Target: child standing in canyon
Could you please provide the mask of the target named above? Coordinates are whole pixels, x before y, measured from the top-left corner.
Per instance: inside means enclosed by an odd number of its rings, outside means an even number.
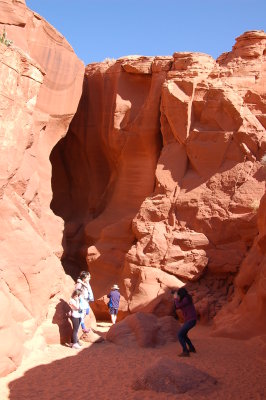
[[[195,353],[196,349],[187,335],[189,330],[193,328],[196,324],[197,316],[196,312],[191,295],[187,291],[184,287],[183,287],[173,292],[174,297],[174,301],[176,309],[181,309],[184,317],[184,323],[180,329],[178,333],[178,338],[183,350],[183,352],[178,356],[183,357],[188,357],[190,354],[190,352]]]
[[[112,323],[115,324],[116,322],[118,311],[120,300],[120,296],[118,284],[117,286],[115,283],[111,289],[111,292],[106,296],[110,299],[109,304],[109,310],[111,317]]]
[[[78,340],[78,332],[81,321],[82,314],[82,310],[80,307],[80,299],[81,291],[79,290],[74,290],[72,294],[71,298],[69,302],[69,306],[71,307],[71,319],[73,327],[72,340],[72,347],[76,349],[82,348],[81,347]]]
[[[81,291],[80,302],[80,307],[83,311],[81,321],[81,325],[83,333],[88,333],[90,330],[90,328],[87,329],[85,325],[85,321],[84,320],[86,315],[88,315],[90,310],[89,303],[90,301],[94,301],[94,298],[92,290],[89,282],[91,277],[90,273],[85,271],[82,271],[77,281],[75,288],[76,289]]]

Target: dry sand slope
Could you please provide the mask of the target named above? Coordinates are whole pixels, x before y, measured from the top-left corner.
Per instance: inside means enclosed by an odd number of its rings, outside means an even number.
[[[210,328],[198,326],[192,331],[191,336],[199,352],[186,359],[176,357],[180,350],[178,343],[171,343],[159,348],[122,347],[109,342],[104,342],[90,345],[85,343],[82,350],[74,350],[65,346],[53,345],[46,348],[44,352],[35,353],[15,372],[0,381],[0,399],[23,400],[106,400],[115,397],[119,399],[134,400],[147,399],[182,399],[261,400],[266,399],[266,360],[265,355],[266,337],[258,337],[248,341],[239,341],[231,339],[210,337]],[[98,329],[102,335],[107,331],[110,325],[106,323],[100,323]]]

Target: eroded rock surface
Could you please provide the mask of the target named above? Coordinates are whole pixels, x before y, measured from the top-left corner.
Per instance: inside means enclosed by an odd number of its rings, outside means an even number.
[[[106,315],[105,295],[113,282],[119,283],[123,297],[121,305],[122,313],[146,311],[162,315],[169,309],[169,289],[186,284],[195,295],[202,320],[212,318],[233,296],[234,288],[247,278],[245,264],[252,264],[259,255],[264,240],[257,224],[259,204],[265,192],[265,172],[261,160],[266,151],[265,118],[265,50],[266,36],[263,31],[249,31],[240,36],[231,52],[222,55],[216,60],[206,54],[185,52],[175,54],[171,57],[148,57],[134,56],[87,66],[83,94],[78,111],[71,124],[68,134],[53,151],[52,160],[54,167],[54,186],[53,210],[65,220],[66,261],[73,270],[80,267],[86,258],[98,300],[94,308],[98,316]],[[251,299],[243,292],[242,299],[246,298],[249,308]],[[259,279],[255,268],[252,279]],[[234,278],[241,268],[239,275],[234,285]],[[236,314],[242,310],[236,306]],[[266,309],[261,302],[261,311]]]
[[[235,292],[231,302],[224,307],[215,319],[215,329],[214,334],[224,336],[239,338],[248,338],[261,333],[265,333],[266,326],[265,315],[266,285],[266,237],[265,233],[266,221],[266,197],[265,193],[261,200],[258,212],[258,220],[259,234],[255,239],[253,244],[250,250],[240,266],[239,272],[234,282],[235,288]]]
[[[185,52],[163,57],[130,56],[87,66],[81,100],[75,117],[69,126],[78,105],[82,89],[84,67],[64,38],[37,14],[28,10],[23,0],[1,0],[0,5],[0,23],[13,43],[10,48],[0,43],[1,108],[0,214],[1,232],[0,250],[1,320],[0,374],[5,374],[15,369],[25,354],[34,347],[65,337],[70,328],[65,317],[66,303],[74,283],[66,272],[76,276],[81,269],[89,268],[96,300],[94,308],[97,318],[107,316],[106,295],[114,282],[120,285],[122,295],[120,316],[142,311],[162,316],[169,314],[171,307],[170,289],[186,284],[193,295],[201,318],[207,321],[216,315],[216,330],[218,334],[233,335],[240,330],[245,337],[265,331],[265,214],[265,168],[260,161],[266,152],[265,44],[266,36],[263,31],[246,32],[238,38],[231,52],[222,55],[216,60],[206,54]]]
[[[195,367],[175,360],[169,359],[165,357],[160,359],[153,365],[141,376],[133,383],[133,388],[136,390],[140,390],[153,391],[159,393],[185,394],[203,396],[212,393],[215,389],[217,382],[215,378]]]
[[[57,318],[56,313],[62,315],[64,302],[68,299],[73,283],[70,277],[66,276],[61,264],[63,220],[55,216],[49,207],[52,198],[51,183],[51,166],[49,158],[52,148],[65,133],[77,107],[82,88],[84,67],[64,38],[40,16],[27,9],[24,1],[0,1],[0,32],[5,27],[8,39],[14,41],[10,48],[0,42],[0,147],[1,151],[0,166],[0,255],[0,284],[1,288],[0,315],[0,375],[4,375],[16,369],[24,355],[35,347],[43,346],[47,342],[60,340],[60,331],[65,322],[63,318]],[[40,325],[46,321],[42,329]],[[57,309],[62,304],[62,310]]]
[[[136,344],[141,347],[154,347],[163,345],[168,342],[173,342],[177,340],[177,332],[180,326],[179,322],[171,316],[167,316],[159,318],[150,313],[138,313],[128,316],[118,323],[112,326],[111,327],[107,334],[106,339],[119,345],[127,346],[131,346]]]

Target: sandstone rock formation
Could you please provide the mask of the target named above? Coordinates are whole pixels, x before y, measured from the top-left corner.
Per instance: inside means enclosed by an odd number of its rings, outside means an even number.
[[[176,53],[171,57],[148,57],[132,56],[102,63],[87,65],[83,93],[79,107],[68,133],[54,149],[51,158],[53,165],[53,196],[52,209],[65,220],[65,262],[72,274],[86,259],[98,300],[93,310],[101,317],[107,314],[105,294],[114,282],[120,283],[123,298],[121,306],[123,314],[140,311],[152,312],[164,316],[169,310],[170,298],[168,289],[186,284],[193,293],[202,319],[207,320],[215,316],[225,303],[232,299],[234,290],[246,276],[246,263],[254,262],[260,251],[255,242],[265,243],[258,233],[257,217],[260,200],[265,192],[265,179],[261,159],[266,151],[265,118],[265,50],[266,36],[263,31],[249,31],[240,36],[231,52],[222,55],[216,61],[208,55],[199,53]],[[260,279],[252,268],[253,279]],[[236,307],[236,314],[242,314],[241,308]],[[265,310],[264,300],[261,300],[261,310]],[[242,295],[251,307],[249,297]],[[257,313],[254,319],[259,323],[260,318]],[[240,269],[239,275],[234,284],[234,278]]]
[[[248,338],[261,333],[265,333],[265,327],[266,323],[265,318],[266,286],[266,237],[265,233],[266,221],[266,196],[265,193],[261,200],[258,212],[258,220],[259,234],[255,239],[253,244],[250,250],[240,266],[239,272],[234,282],[235,288],[235,293],[231,302],[225,306],[215,319],[215,335],[242,338]]]
[[[133,346],[136,344],[142,347],[154,347],[163,345],[168,342],[173,342],[177,340],[177,332],[180,326],[179,322],[171,316],[167,316],[159,318],[150,313],[135,313],[135,314],[128,316],[119,323],[112,326],[107,334],[106,339],[117,344],[125,346]]]
[[[76,110],[82,89],[84,67],[64,38],[40,16],[27,9],[24,1],[0,1],[0,33],[5,26],[8,38],[14,42],[9,48],[0,42],[0,115],[0,146],[1,150],[0,171],[0,223],[1,229],[0,252],[1,319],[0,326],[0,375],[4,375],[15,369],[24,355],[32,349],[33,341],[29,342],[34,336],[37,347],[48,341],[60,340],[59,332],[67,321],[62,318],[64,311],[64,299],[68,299],[73,283],[70,277],[65,275],[61,262],[63,221],[54,215],[50,208],[52,196],[51,185],[51,166],[49,158],[52,149],[61,137],[65,135],[69,124]],[[37,328],[45,321],[43,328]]]
[[[88,333],[82,333],[80,337],[80,338],[83,342],[92,343],[100,343],[104,341],[104,338],[96,333],[91,329]]]
[[[238,38],[231,52],[221,55],[216,61],[206,54],[185,52],[163,57],[130,56],[87,66],[84,79],[84,67],[64,38],[37,14],[28,10],[23,0],[0,0],[0,24],[14,44],[10,47],[0,44],[1,159],[0,164],[1,279],[0,376],[14,370],[25,354],[31,350],[34,342],[39,346],[46,342],[65,340],[70,328],[65,316],[66,302],[74,283],[65,272],[75,277],[81,269],[88,268],[92,274],[92,284],[96,300],[94,310],[98,318],[107,316],[106,294],[114,282],[120,285],[122,294],[120,318],[139,311],[151,312],[161,317],[171,313],[171,288],[186,284],[193,294],[201,319],[207,321],[215,316],[217,334],[234,335],[240,329],[245,337],[265,331],[265,263],[266,231],[265,168],[261,161],[266,152],[265,44],[266,36],[263,31],[246,32]]]
[[[207,373],[193,366],[183,363],[178,363],[174,360],[165,357],[160,359],[149,368],[145,372],[142,376],[139,376],[133,384],[133,389],[138,390],[153,391],[159,393],[166,393],[188,395],[195,397],[202,396],[209,394],[210,395],[215,389],[216,384],[218,383],[216,379]]]

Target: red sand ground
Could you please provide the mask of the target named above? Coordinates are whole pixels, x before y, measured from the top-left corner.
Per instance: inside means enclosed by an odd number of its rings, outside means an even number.
[[[186,400],[190,399],[253,400],[261,400],[266,399],[266,376],[265,337],[257,337],[247,341],[211,337],[209,327],[198,326],[190,333],[198,352],[185,359],[177,357],[180,347],[178,343],[171,343],[159,348],[122,347],[109,342],[94,344],[84,343],[82,350],[75,350],[68,347],[57,345],[48,346],[44,351],[32,354],[30,358],[24,361],[17,371],[2,379],[0,383],[0,399],[23,400],[103,400],[113,398],[130,400],[177,399]],[[162,357],[174,360],[178,363],[185,363],[206,372],[217,380],[217,384],[208,394],[200,392],[189,394],[189,392],[181,394],[159,393],[149,390],[142,390],[136,391],[131,387],[135,380],[142,375],[148,368]],[[98,323],[98,330],[103,335],[108,330],[110,323]]]

